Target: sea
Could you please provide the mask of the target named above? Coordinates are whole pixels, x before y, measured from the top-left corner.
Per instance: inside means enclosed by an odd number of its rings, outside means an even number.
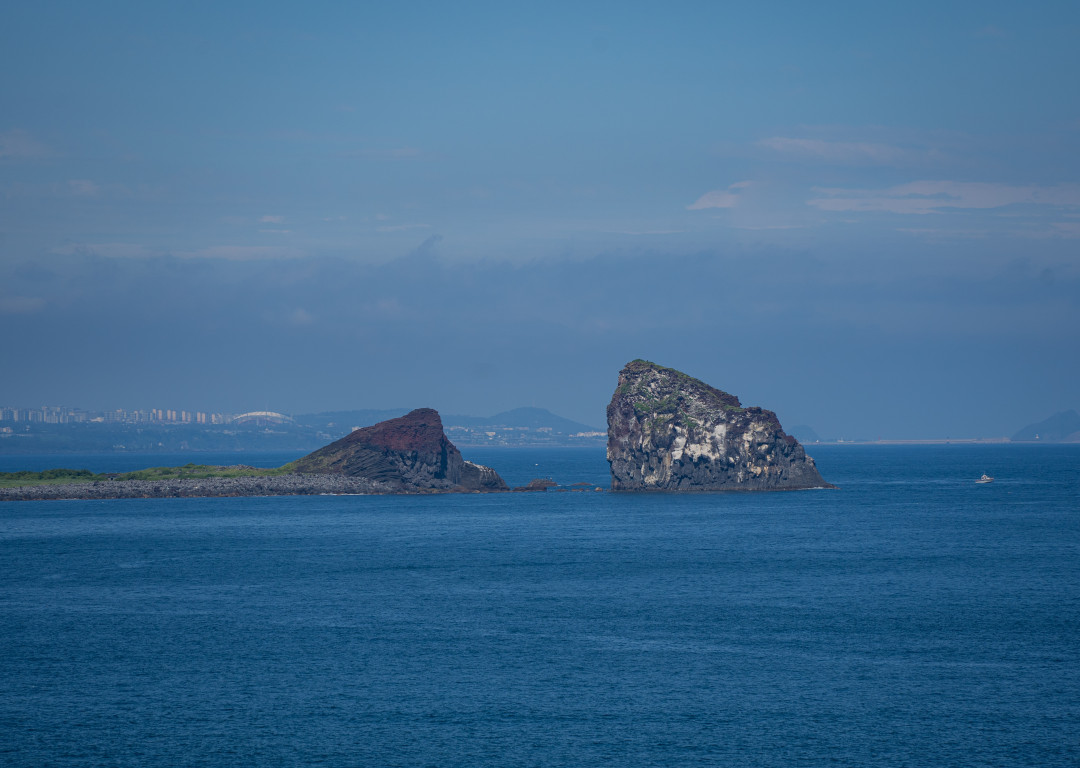
[[[836,490],[681,495],[596,492],[610,485],[602,448],[465,450],[466,457],[494,467],[513,485],[546,476],[589,491],[478,495],[309,497],[0,502],[0,766],[1077,766],[1080,762],[1080,446],[960,445],[828,445],[807,449]],[[0,471],[64,466],[109,471],[192,462],[275,466],[297,454],[197,454],[3,457]]]

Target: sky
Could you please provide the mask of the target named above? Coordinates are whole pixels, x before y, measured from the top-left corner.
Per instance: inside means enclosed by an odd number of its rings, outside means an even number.
[[[1080,403],[1080,8],[1075,2],[736,3],[264,3],[22,3],[6,7],[0,37],[0,405],[300,412],[425,406],[478,416],[531,405],[600,427],[621,366],[638,357],[675,367],[826,437],[861,438],[1000,437]]]

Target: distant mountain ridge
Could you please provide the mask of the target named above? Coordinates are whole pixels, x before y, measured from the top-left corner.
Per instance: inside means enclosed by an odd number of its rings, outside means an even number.
[[[554,433],[567,435],[604,431],[599,428],[559,416],[544,408],[530,407],[521,407],[498,413],[490,417],[465,415],[446,415],[441,418],[447,429],[458,427],[477,429],[485,427],[521,428],[532,430],[550,429]],[[366,427],[391,418],[396,418],[407,414],[409,409],[368,409],[349,411],[335,411],[301,415],[293,417],[296,423],[315,428],[340,427]]]
[[[797,425],[789,428],[788,433],[795,437],[800,443],[807,444],[821,442],[819,434],[812,428],[806,425]]]
[[[1040,422],[1026,426],[1010,438],[1014,442],[1080,442],[1080,415],[1074,410],[1067,410],[1056,414]]]
[[[544,408],[528,407],[522,407],[498,413],[490,417],[478,417],[459,415],[449,415],[445,417],[446,425],[471,427],[488,426],[501,426],[524,427],[531,429],[540,429],[549,428],[558,433],[571,434],[585,432],[604,431],[597,427],[574,421],[557,415]]]

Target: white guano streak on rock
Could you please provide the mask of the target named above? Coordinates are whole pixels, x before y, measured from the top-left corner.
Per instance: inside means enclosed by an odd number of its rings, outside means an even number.
[[[683,450],[687,443],[687,435],[686,430],[676,425],[675,430],[676,436],[672,445],[671,456],[673,461],[677,461],[681,459],[683,455]]]

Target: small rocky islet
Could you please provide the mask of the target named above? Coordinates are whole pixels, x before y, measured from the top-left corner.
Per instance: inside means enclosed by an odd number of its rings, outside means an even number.
[[[608,455],[614,491],[749,491],[830,488],[796,439],[784,433],[774,413],[758,408],[743,408],[736,397],[711,387],[683,373],[637,359],[623,368],[608,410]],[[512,490],[494,469],[466,460],[446,436],[437,410],[422,407],[403,416],[362,428],[277,470],[230,471],[226,477],[211,472],[192,478],[177,470],[176,476],[152,479],[122,478],[0,488],[0,500],[96,499],[344,494],[401,494],[539,492],[554,490],[584,491],[590,484],[578,483],[562,488],[550,479],[538,479]]]
[[[348,435],[294,462],[290,468],[302,475],[341,475],[378,483],[389,492],[496,492],[510,490],[502,478],[491,468],[464,460],[460,452],[446,436],[438,411],[428,408],[421,408],[401,417],[381,422],[372,426],[355,430]]]

